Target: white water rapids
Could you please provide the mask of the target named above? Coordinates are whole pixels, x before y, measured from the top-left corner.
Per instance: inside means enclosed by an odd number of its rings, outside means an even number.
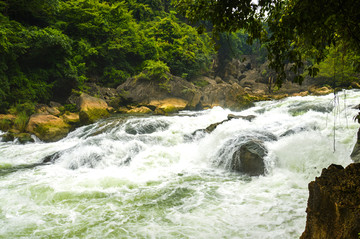
[[[135,117],[115,116],[92,125],[81,127],[59,142],[51,143],[36,142],[24,145],[13,142],[0,142],[0,238],[262,238],[298,238],[305,228],[308,191],[308,183],[321,174],[321,169],[335,163],[345,166],[351,163],[350,154],[356,139],[356,133],[359,126],[352,118],[359,112],[353,107],[360,103],[360,91],[339,92],[339,99],[334,108],[333,95],[321,96],[293,97],[278,101],[258,102],[256,106],[241,112],[233,112],[220,108],[197,112],[184,112],[171,116],[151,116]],[[278,139],[264,142],[269,153],[265,158],[267,171],[265,176],[252,177],[229,171],[214,164],[221,150],[240,135],[250,137],[270,133]],[[229,113],[240,115],[256,115],[252,122],[241,119],[233,119],[218,126],[213,132],[202,137],[189,137],[196,129],[203,129],[212,124],[226,119]],[[36,166],[43,158],[59,151],[54,163]],[[334,133],[336,150],[333,149]]]

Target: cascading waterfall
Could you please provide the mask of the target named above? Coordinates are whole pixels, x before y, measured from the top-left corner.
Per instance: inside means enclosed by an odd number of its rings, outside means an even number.
[[[333,106],[333,95],[321,96],[293,97],[277,101],[257,102],[256,106],[241,112],[233,112],[220,108],[197,112],[184,112],[171,116],[157,116],[127,117],[119,115],[78,129],[69,134],[67,138],[55,143],[43,143],[39,141],[24,145],[13,142],[0,142],[0,238],[298,238],[305,227],[306,215],[305,211],[308,195],[307,185],[326,167],[333,163],[345,166],[351,163],[350,154],[355,141],[358,124],[351,119],[358,113],[354,106],[360,102],[360,91],[347,91],[346,95],[347,109],[341,104]],[[219,158],[228,161],[240,139],[253,137],[263,140],[268,153],[265,158],[266,172],[265,176],[253,177],[233,172],[218,164]],[[193,132],[225,119],[229,113],[240,115],[256,115],[252,122],[241,119],[232,119],[220,125],[210,134],[202,133],[192,136]],[[333,153],[333,114],[336,110],[336,151]],[[53,163],[39,164],[46,158]],[[340,100],[345,96],[339,93]]]

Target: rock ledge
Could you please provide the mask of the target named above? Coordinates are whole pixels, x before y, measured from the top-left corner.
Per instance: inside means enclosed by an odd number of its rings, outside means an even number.
[[[355,239],[359,238],[360,228],[360,164],[354,163],[348,166],[344,169],[342,166],[333,164],[326,169],[323,169],[322,174],[309,184],[309,196],[307,210],[307,220],[305,230],[300,238],[302,239],[327,238],[349,239],[353,238]]]

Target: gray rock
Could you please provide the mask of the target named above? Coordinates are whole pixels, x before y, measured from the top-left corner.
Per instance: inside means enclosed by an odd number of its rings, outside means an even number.
[[[235,119],[243,119],[251,122],[252,120],[256,118],[256,116],[254,115],[243,116],[231,114],[230,114],[227,116],[228,120]]]
[[[267,135],[264,135],[264,132],[250,131],[252,132],[243,132],[238,136],[234,138],[227,141],[220,149],[214,159],[214,164],[218,166],[228,170],[235,171],[252,176],[257,176],[265,174],[266,169],[264,159],[268,152],[263,142],[268,141],[272,141],[273,139]]]
[[[239,150],[236,150],[232,156],[231,166],[231,170],[233,170],[250,175],[251,176],[255,176],[264,175],[265,171],[265,167],[264,158],[267,153],[265,146],[261,142],[255,141],[250,141],[240,146]]]

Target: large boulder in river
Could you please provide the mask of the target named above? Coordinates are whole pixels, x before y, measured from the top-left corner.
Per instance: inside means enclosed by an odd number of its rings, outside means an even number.
[[[239,172],[247,174],[251,176],[257,176],[265,174],[265,167],[264,158],[267,153],[265,146],[260,142],[254,141],[250,141],[240,146],[239,150],[236,150],[232,156],[231,169]]]
[[[206,86],[202,89],[201,98],[201,103],[204,108],[211,108],[215,106],[219,106],[230,109],[235,110],[241,110],[249,107],[253,105],[253,104],[250,100],[246,98],[246,94],[244,90],[240,85],[236,83],[231,83],[233,84],[223,82],[219,84],[210,84]]]
[[[309,184],[309,196],[307,208],[307,218],[306,227],[300,239],[315,239],[332,238],[355,239],[359,238],[360,228],[360,164],[349,164],[345,169],[339,165],[332,165],[322,171],[321,176],[317,178]]]
[[[108,107],[107,103],[103,100],[99,98],[93,97],[87,94],[84,93],[80,95],[78,106],[80,110],[79,116],[80,118],[80,122],[83,124],[88,124],[93,123],[98,120],[109,116]]]
[[[252,176],[257,176],[265,174],[266,168],[265,161],[265,157],[268,153],[268,152],[263,142],[276,140],[275,136],[268,132],[253,131],[247,132],[242,132],[236,137],[225,142],[216,155],[214,163],[218,166],[233,171],[235,171]]]
[[[40,113],[39,114],[35,114],[31,116],[27,125],[26,131],[30,133],[34,134],[40,139],[46,142],[53,142],[61,139],[65,137],[69,132],[71,128],[71,126],[58,117],[55,116],[50,114]]]

